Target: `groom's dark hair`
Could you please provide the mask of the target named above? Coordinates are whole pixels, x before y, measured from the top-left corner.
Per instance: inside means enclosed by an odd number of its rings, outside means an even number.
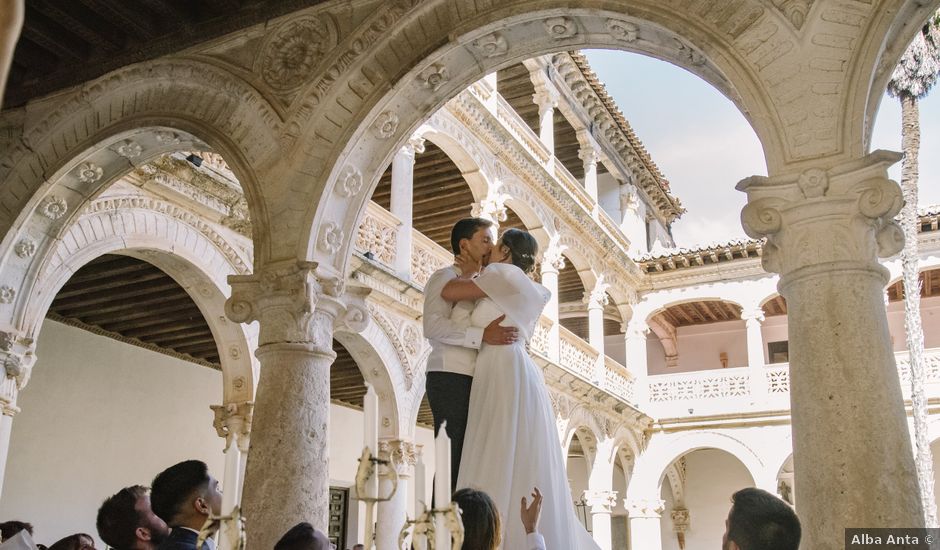
[[[472,239],[475,233],[482,228],[489,228],[494,225],[492,221],[481,218],[472,217],[459,220],[454,226],[451,233],[451,243],[454,254],[459,256],[460,252],[460,241],[464,239]]]

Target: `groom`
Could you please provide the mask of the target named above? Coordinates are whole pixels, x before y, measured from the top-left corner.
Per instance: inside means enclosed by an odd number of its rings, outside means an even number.
[[[431,275],[425,287],[423,318],[423,334],[430,342],[432,350],[428,358],[426,385],[428,400],[432,411],[436,437],[443,422],[447,422],[446,430],[451,440],[451,491],[455,491],[466,428],[472,380],[477,352],[483,342],[492,345],[504,345],[512,343],[518,338],[517,328],[498,326],[505,316],[497,318],[484,328],[469,326],[473,304],[468,302],[453,304],[442,299],[441,292],[446,283],[460,275],[456,267],[451,265],[437,271]],[[494,240],[493,222],[480,218],[465,218],[456,223],[451,232],[451,244],[455,257],[463,253],[484,266],[488,261]]]

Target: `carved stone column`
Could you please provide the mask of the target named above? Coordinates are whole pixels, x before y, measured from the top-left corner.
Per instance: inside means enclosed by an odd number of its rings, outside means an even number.
[[[398,476],[397,490],[390,501],[379,503],[377,513],[376,536],[376,550],[397,550],[398,536],[406,521],[409,489],[409,484],[413,474],[416,461],[416,448],[413,442],[402,440],[386,440],[379,441],[379,458],[390,461]],[[387,474],[381,477],[379,494],[386,495],[391,491],[391,477]]]
[[[584,493],[585,502],[589,505],[592,516],[592,534],[595,541],[602,550],[611,550],[612,546],[611,523],[611,514],[613,509],[616,505],[617,492],[612,490],[586,490]]]
[[[600,275],[592,291],[584,292],[583,303],[587,304],[589,327],[589,343],[599,354],[595,368],[595,380],[599,381],[604,379],[605,344],[604,339],[604,308],[608,303],[607,290],[609,286]]]
[[[541,265],[541,284],[551,291],[550,299],[544,310],[544,314],[552,320],[552,325],[549,331],[548,344],[548,355],[551,360],[557,363],[560,359],[560,344],[558,286],[559,271],[564,268],[565,259],[562,254],[567,247],[560,243],[560,235],[556,234],[551,237],[549,245],[543,254],[543,259]]]
[[[30,376],[32,367],[35,362],[34,344],[33,340],[10,332],[0,332],[0,358],[3,368],[0,374],[3,378],[0,382],[0,427],[0,489],[4,478],[6,462],[8,457],[13,418],[20,410],[17,405],[18,394],[27,384]]]
[[[495,224],[494,233],[498,234],[499,223],[507,219],[507,212],[505,203],[511,197],[501,191],[502,183],[498,180],[489,182],[486,196],[477,203],[471,204],[471,216],[489,220]]]
[[[597,165],[599,158],[597,151],[588,132],[582,130],[576,133],[580,144],[579,153],[579,158],[583,161],[584,175],[584,187],[587,193],[591,196],[595,203],[598,201],[598,182]]]
[[[752,400],[762,400],[766,395],[766,378],[764,372],[764,367],[766,363],[764,356],[764,346],[761,331],[761,325],[765,318],[763,310],[759,306],[742,312],[742,318],[746,324],[746,337],[748,364],[751,382]]]
[[[625,500],[624,504],[627,510],[630,523],[630,548],[648,550],[662,550],[661,517],[666,505],[662,499],[651,499]]]
[[[230,403],[225,405],[214,405],[210,407],[215,414],[213,424],[219,436],[225,439],[225,467],[222,488],[223,486],[222,515],[229,515],[235,507],[240,504],[243,484],[242,471],[242,457],[248,452],[253,408],[253,402]],[[223,550],[236,547],[234,543],[237,539],[237,533],[230,533],[223,530],[220,536],[219,548]]]
[[[550,162],[554,161],[554,111],[557,106],[559,96],[557,91],[549,85],[536,83],[536,93],[532,95],[534,103],[538,106],[539,112],[539,135],[540,139],[551,155]]]
[[[627,323],[625,334],[625,341],[627,368],[633,375],[635,380],[635,393],[637,404],[642,407],[648,404],[648,370],[647,335],[650,329],[644,319],[634,318]]]
[[[394,215],[401,221],[398,232],[396,242],[395,271],[406,280],[410,279],[411,271],[413,214],[413,182],[415,157],[416,153],[423,153],[425,148],[424,139],[420,138],[412,138],[404,147],[397,152],[392,161],[390,211]]]
[[[850,526],[883,527],[902,525],[921,528],[924,524],[906,416],[887,325],[883,294],[889,273],[876,259],[896,254],[902,247],[902,232],[892,218],[899,213],[902,199],[898,185],[887,178],[887,170],[901,155],[878,150],[865,158],[822,169],[808,169],[800,174],[770,178],[755,176],[741,181],[737,188],[747,193],[748,203],[741,214],[744,227],[750,237],[768,237],[762,258],[764,269],[781,274],[778,287],[788,304],[791,407],[795,464],[812,466],[796,469],[796,490],[801,494],[800,509],[806,548],[831,550],[843,548],[843,528]]]
[[[353,330],[362,330],[368,321],[361,288],[344,291],[341,281],[318,276],[314,262],[285,262],[265,267],[254,275],[228,277],[233,293],[226,303],[227,316],[235,322],[260,321],[259,346],[256,355],[260,362],[260,377],[255,399],[251,448],[247,464],[242,502],[246,519],[252,526],[247,538],[250,547],[269,548],[291,527],[302,520],[326,532],[328,511],[329,452],[328,443],[330,388],[329,368],[336,356],[331,347],[335,325],[344,324]]]

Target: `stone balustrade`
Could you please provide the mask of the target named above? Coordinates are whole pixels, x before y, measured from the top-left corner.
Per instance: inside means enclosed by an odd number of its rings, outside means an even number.
[[[356,249],[364,253],[371,253],[375,260],[392,267],[395,262],[398,230],[401,224],[401,220],[374,202],[370,201],[360,224],[355,244]]]
[[[633,376],[625,367],[615,360],[608,356],[605,356],[605,378],[603,382],[604,389],[628,403],[632,404],[636,403],[635,381]]]
[[[587,381],[594,381],[598,355],[598,351],[581,338],[563,327],[559,327],[560,343],[560,366],[576,374]]]
[[[532,130],[518,114],[500,94],[497,94],[497,101],[496,118],[516,139],[523,147],[526,151],[539,161],[543,166],[547,165],[552,156],[552,152],[548,150],[537,134]]]
[[[431,274],[442,267],[452,263],[454,258],[453,254],[442,247],[416,230],[413,230],[412,240],[411,274],[413,283],[421,287],[425,285]]]

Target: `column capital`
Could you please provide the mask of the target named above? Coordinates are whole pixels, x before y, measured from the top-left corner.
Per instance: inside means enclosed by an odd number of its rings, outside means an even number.
[[[415,466],[417,462],[418,456],[422,454],[422,445],[417,445],[411,441],[399,439],[383,439],[379,441],[378,457],[384,460],[388,460],[397,473],[399,477],[408,477],[412,475]]]
[[[241,452],[248,452],[254,404],[251,400],[221,405],[211,405],[210,408],[214,413],[213,425],[218,435],[226,440],[225,451],[229,449],[234,441]]]
[[[665,509],[665,501],[661,499],[624,499],[624,505],[630,518],[651,518],[660,519]]]
[[[585,291],[582,301],[587,305],[589,310],[597,308],[601,309],[609,303],[609,299],[607,292],[610,286],[605,280],[603,273],[598,278],[593,289],[589,291]]]
[[[33,339],[11,331],[0,331],[0,358],[3,368],[0,384],[0,408],[3,415],[13,416],[21,410],[16,406],[18,394],[28,383],[35,360],[35,343]]]
[[[425,149],[425,138],[420,136],[412,136],[402,148],[400,149],[398,154],[410,158],[413,162],[416,153],[424,153]]]
[[[751,309],[746,309],[742,310],[741,317],[746,323],[748,327],[750,327],[755,324],[758,328],[765,319],[765,314],[762,308],[758,306],[758,307]]]
[[[489,183],[486,196],[480,202],[471,204],[471,216],[487,219],[495,223],[507,220],[506,202],[511,196],[501,192],[502,183],[498,181]]]
[[[591,145],[583,145],[579,148],[578,157],[582,160],[585,171],[589,171],[594,168],[595,168],[599,160],[599,156],[595,148]]]
[[[226,315],[233,321],[241,323],[256,321],[260,322],[259,346],[278,343],[310,345],[319,350],[331,350],[333,329],[341,326],[353,331],[361,331],[366,327],[369,319],[364,297],[370,292],[367,287],[347,286],[341,278],[320,272],[315,262],[283,262],[263,267],[253,275],[230,275],[228,281],[232,288],[232,294],[225,304]]]
[[[740,181],[735,188],[747,194],[748,202],[741,214],[742,223],[747,234],[753,238],[768,238],[761,259],[765,270],[781,274],[781,286],[786,286],[790,281],[834,270],[854,270],[876,272],[887,278],[887,273],[876,259],[896,254],[904,246],[901,228],[893,219],[899,212],[903,201],[899,185],[887,177],[887,169],[901,158],[901,154],[878,150],[864,157],[833,166],[806,169],[799,173],[771,177],[753,176]]]
[[[626,324],[625,333],[627,338],[641,338],[645,339],[650,330],[650,327],[644,319],[637,318],[633,318]]]
[[[617,496],[618,492],[611,490],[593,490],[589,489],[584,491],[583,496],[586,502],[591,508],[591,514],[610,514],[612,509],[616,507]]]
[[[544,114],[547,111],[557,107],[560,96],[558,92],[551,85],[540,85],[536,84],[536,91],[532,96],[533,101],[539,108],[540,115]]]
[[[565,258],[563,254],[568,247],[560,242],[561,236],[557,233],[551,236],[549,243],[542,255],[542,262],[541,269],[542,273],[549,272],[558,272],[565,267]]]

